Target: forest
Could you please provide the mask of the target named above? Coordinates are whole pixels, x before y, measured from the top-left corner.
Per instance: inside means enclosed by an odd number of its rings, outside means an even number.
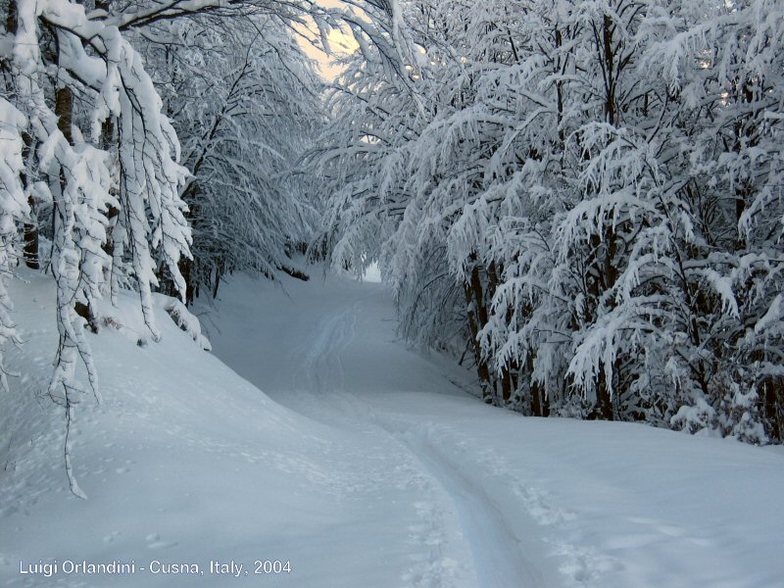
[[[282,273],[308,279],[292,260],[301,256],[361,275],[376,263],[397,305],[399,335],[413,346],[441,351],[475,372],[475,392],[484,402],[531,416],[638,422],[762,445],[784,441],[784,7],[779,0],[343,0],[0,0],[0,71],[0,375],[3,386],[14,386],[15,370],[3,351],[21,342],[8,285],[27,270],[51,276],[56,286],[57,347],[51,349],[52,375],[42,395],[63,408],[67,422],[82,396],[102,396],[93,350],[112,321],[111,304],[122,291],[134,291],[149,334],[139,343],[154,348],[161,334],[153,303],[155,292],[174,297],[166,311],[185,328],[195,330],[189,309],[196,298],[216,298],[227,276],[253,272],[273,281]],[[339,57],[340,74],[332,81],[321,76],[309,48],[329,53],[335,38],[353,38],[358,48]]]

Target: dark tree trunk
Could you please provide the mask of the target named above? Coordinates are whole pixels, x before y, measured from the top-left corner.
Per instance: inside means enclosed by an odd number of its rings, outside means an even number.
[[[8,33],[15,35],[17,31],[18,27],[18,21],[17,0],[9,0],[8,3],[6,22],[6,29]]]
[[[186,284],[185,301],[185,306],[190,306],[193,302],[196,294],[194,281],[193,280],[193,270],[194,260],[184,257],[179,260],[179,270]],[[176,295],[173,284],[172,283],[171,295]]]
[[[549,401],[546,392],[542,386],[531,378],[534,368],[534,358],[531,354],[525,363],[525,372],[530,382],[530,394],[531,412],[532,416],[544,417],[548,417],[550,413]]]
[[[37,219],[37,202],[32,195],[28,197],[28,203],[30,210],[30,222],[26,222],[23,227],[24,239],[23,257],[26,265],[30,268],[36,270],[40,268],[39,246],[39,229]],[[24,161],[28,161],[33,143],[33,138],[28,132],[22,133],[23,143],[22,157]],[[28,182],[27,173],[21,173],[22,184],[26,187]]]
[[[222,273],[217,268],[216,272],[212,290],[212,298],[216,300],[219,289],[219,286],[221,281]]]
[[[760,385],[762,409],[767,427],[766,433],[773,442],[779,442],[784,441],[784,378],[768,378]]]
[[[536,382],[531,382],[530,390],[531,396],[531,408],[532,416],[544,417],[548,417],[550,413],[549,401],[542,386]]]
[[[479,267],[474,265],[471,274],[470,282],[464,284],[464,289],[467,308],[467,316],[476,365],[481,387],[483,401],[489,404],[495,403],[496,398],[495,387],[488,364],[484,359],[478,337],[481,330],[488,321],[488,313],[484,303],[483,291]],[[477,259],[475,253],[472,257],[473,262]]]
[[[71,89],[67,87],[61,87],[56,90],[55,99],[55,113],[58,118],[58,128],[70,145],[74,145],[72,130],[73,102],[73,93]],[[90,328],[93,332],[97,332],[97,325],[92,308],[87,304],[76,301],[74,304],[74,308],[77,314],[85,319]],[[62,191],[66,190],[67,178],[61,173],[60,181]],[[55,208],[58,208],[58,204],[55,200]]]
[[[501,394],[504,405],[509,403],[516,388],[516,381],[515,375],[519,368],[513,360],[502,368],[499,379],[501,387]],[[488,305],[493,298],[496,290],[500,282],[499,278],[499,274],[503,272],[503,266],[499,267],[494,261],[487,267],[488,283],[486,301],[483,305],[485,317],[485,324],[489,320]],[[507,313],[507,319],[511,317],[511,313]]]
[[[614,36],[615,26],[610,16],[606,14],[603,18],[603,43],[605,67],[605,86],[606,84],[605,110],[608,124],[616,125],[618,122],[618,113],[616,97],[616,83],[615,74],[616,62],[615,64]]]
[[[25,223],[23,228],[24,232],[24,242],[23,255],[26,266],[36,270],[40,268],[39,245],[39,233],[37,223]],[[35,200],[31,197],[27,200],[31,210],[31,214],[35,215]]]
[[[72,125],[73,103],[73,93],[71,89],[67,87],[61,87],[56,90],[55,99],[55,113],[58,117],[58,128],[62,133],[70,145],[73,145]]]
[[[612,398],[609,385],[603,368],[599,373],[597,388],[597,399],[592,418],[599,420],[605,420],[610,421],[614,420],[614,414]]]

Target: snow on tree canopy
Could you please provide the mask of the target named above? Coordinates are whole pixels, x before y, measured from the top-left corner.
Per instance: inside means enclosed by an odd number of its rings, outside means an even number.
[[[393,76],[372,44],[353,56],[332,100],[333,121],[323,140],[319,162],[329,175],[322,192],[328,204],[322,243],[335,263],[360,271],[377,259],[398,303],[404,336],[474,361],[484,400],[529,414],[646,421],[662,426],[732,436],[755,443],[784,439],[784,388],[781,296],[784,163],[781,149],[784,106],[784,9],[774,0],[729,3],[646,0],[501,2],[414,1],[394,4],[394,29],[407,31],[410,54],[424,55]]]

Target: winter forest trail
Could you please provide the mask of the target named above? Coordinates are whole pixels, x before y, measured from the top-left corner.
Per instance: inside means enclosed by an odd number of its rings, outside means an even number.
[[[454,395],[462,395],[438,368],[396,342],[389,308],[380,313],[379,304],[384,298],[377,285],[357,285],[345,282],[340,296],[321,298],[321,302],[339,299],[338,305],[310,304],[296,315],[295,337],[281,340],[273,363],[292,376],[289,384],[283,376],[267,393],[281,404],[320,423],[344,431],[349,439],[343,456],[349,469],[359,472],[383,472],[383,496],[376,511],[365,516],[404,526],[410,538],[412,567],[401,574],[402,585],[423,586],[535,587],[561,585],[557,573],[550,573],[549,582],[519,538],[506,522],[507,516],[474,482],[460,473],[431,446],[425,429],[414,419],[403,419],[373,402],[378,396],[408,391],[425,394],[427,386]],[[260,363],[238,361],[234,369],[258,385],[269,385],[269,374]],[[248,310],[242,321],[232,323],[264,337],[266,317]],[[221,320],[224,332],[216,341],[237,342],[224,315]],[[270,349],[266,343],[257,344],[245,339],[243,345],[250,349]],[[231,365],[237,358],[237,350],[225,351],[224,361]],[[467,379],[467,374],[458,371],[453,377]],[[222,343],[217,343],[217,354],[224,353]],[[287,356],[292,364],[288,366],[281,356]],[[235,300],[227,305],[235,311]]]
[[[424,357],[397,340],[392,303],[380,286],[332,276],[305,284],[286,282],[285,291],[240,277],[225,290],[217,311],[221,334],[211,333],[217,356],[279,403],[342,436],[343,442],[333,447],[330,467],[342,470],[342,480],[352,480],[342,490],[362,512],[367,542],[354,557],[369,563],[377,575],[374,585],[508,588],[564,586],[774,586],[777,578],[770,565],[782,566],[762,537],[749,537],[746,517],[774,510],[775,494],[759,493],[754,474],[745,479],[742,471],[762,467],[769,483],[784,488],[784,477],[772,472],[783,464],[779,456],[724,441],[701,439],[633,425],[532,419],[484,406],[461,389],[471,387],[471,374],[436,356]],[[357,546],[331,543],[327,557],[343,561],[345,551]],[[760,499],[756,505],[741,504],[745,493],[754,491]],[[762,525],[779,538],[782,533],[768,522]],[[715,503],[696,502],[713,491]],[[756,570],[749,569],[750,558],[760,563]],[[738,477],[728,481],[726,471],[733,471]]]
[[[507,516],[474,481],[464,476],[435,450],[414,421],[405,423],[416,432],[395,430],[386,414],[373,409],[367,390],[346,391],[353,388],[347,380],[345,365],[356,366],[351,354],[358,337],[358,324],[374,317],[368,311],[366,298],[360,298],[352,302],[350,309],[318,322],[301,373],[305,382],[294,379],[292,389],[303,391],[294,402],[281,401],[298,412],[309,413],[311,417],[377,441],[382,440],[387,449],[384,455],[392,470],[419,478],[424,490],[419,507],[441,503],[447,521],[439,521],[442,530],[431,525],[430,535],[424,543],[432,542],[433,534],[445,536],[456,517],[459,531],[454,539],[458,544],[462,540],[470,550],[477,586],[490,588],[501,586],[529,586],[533,588],[552,584],[545,584],[535,562],[528,557],[520,540],[505,521]],[[410,370],[405,359],[417,364],[422,360],[413,355],[402,359],[396,370],[401,374]],[[364,371],[376,362],[386,363],[381,352],[377,358],[364,357]],[[437,389],[451,386],[446,379],[438,383],[439,374],[432,374]],[[441,565],[444,553],[431,554],[431,564]],[[448,585],[448,576],[432,578],[437,584]],[[364,469],[361,454],[355,466],[358,470]],[[403,459],[409,467],[401,469],[399,463]],[[319,406],[319,415],[311,413],[314,406]],[[370,342],[361,341],[361,345],[366,351]],[[362,447],[368,444],[358,439],[356,445]],[[372,394],[385,393],[377,388]]]
[[[196,306],[215,349],[209,354],[165,316],[166,298],[155,298],[163,336],[158,344],[139,342],[146,332],[135,295],[124,292],[117,308],[106,309],[115,324],[92,339],[104,400],[100,406],[86,398],[76,409],[72,447],[74,470],[88,501],[69,495],[62,465],[63,417],[61,408],[36,396],[51,374],[47,359],[58,338],[47,318],[53,310],[54,288],[50,278],[30,273],[12,293],[26,325],[23,344],[9,351],[9,361],[22,375],[12,381],[0,420],[0,585],[16,588],[218,588],[262,586],[296,588],[779,588],[784,569],[779,547],[784,543],[784,455],[780,451],[628,424],[528,418],[484,405],[469,394],[473,376],[449,359],[412,350],[396,337],[393,304],[381,286],[332,275],[304,283],[286,278],[282,286],[238,275],[225,285],[216,307]],[[55,562],[135,562],[135,573],[122,575],[24,571]],[[268,559],[291,563],[292,573],[256,575],[254,565]],[[242,565],[233,577],[214,570],[215,563]]]

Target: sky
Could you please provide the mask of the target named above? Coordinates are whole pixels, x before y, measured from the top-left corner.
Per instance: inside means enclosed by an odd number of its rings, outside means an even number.
[[[335,79],[342,69],[333,63],[333,56],[329,56],[300,37],[299,41],[305,52],[309,56],[317,62],[320,73],[326,80],[331,81]],[[327,37],[332,49],[338,56],[347,54],[356,50],[358,46],[353,36],[348,32],[343,32],[336,30],[332,30]],[[318,4],[328,8],[340,7],[344,4],[339,0],[319,0]],[[302,31],[305,35],[316,36],[318,34],[314,26],[311,30],[306,31]]]

